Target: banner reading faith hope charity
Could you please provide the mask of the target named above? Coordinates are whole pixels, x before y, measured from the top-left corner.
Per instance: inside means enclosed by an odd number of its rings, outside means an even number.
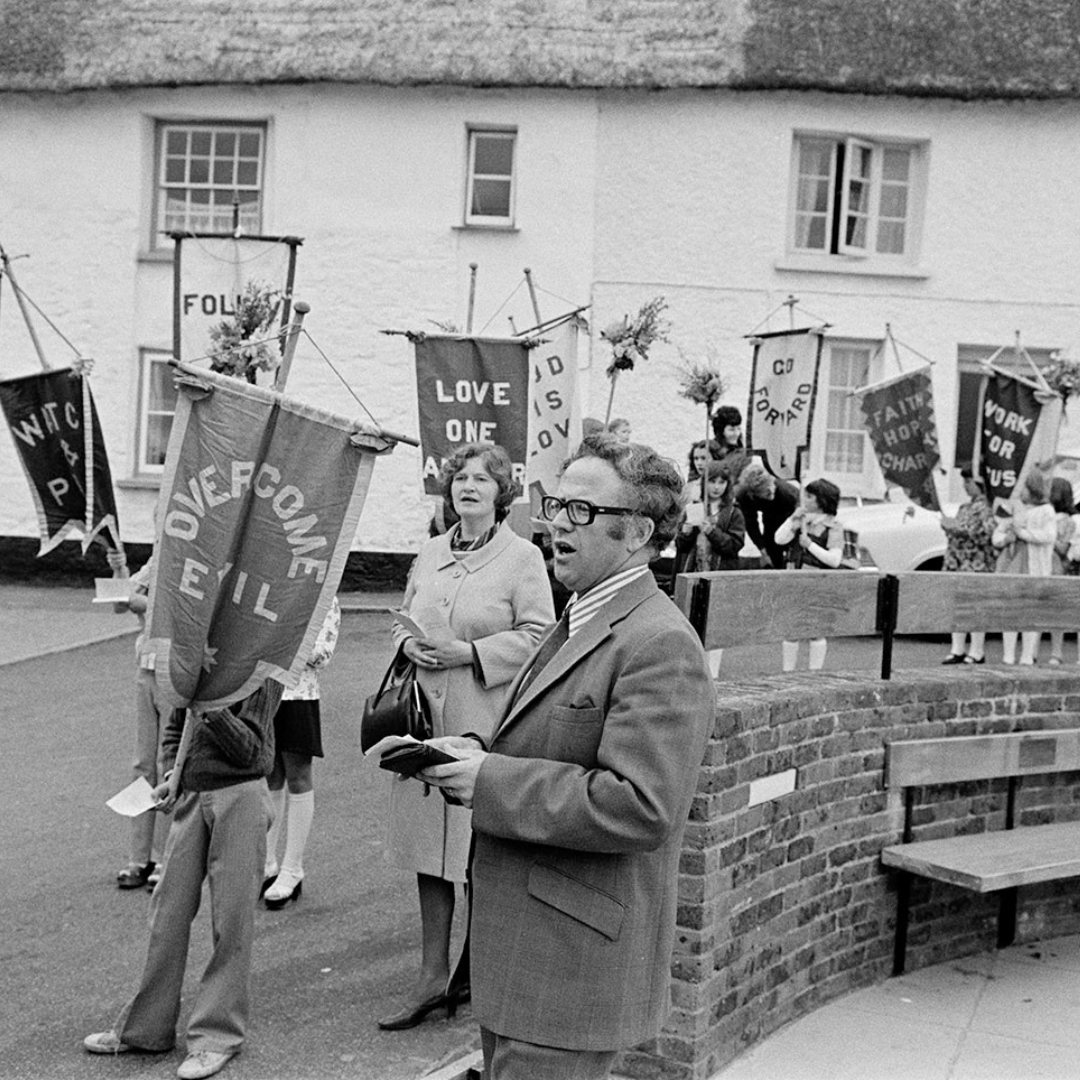
[[[803,457],[808,455],[822,341],[821,329],[806,328],[755,337],[754,354],[747,424],[747,441],[772,474],[782,479],[796,479],[800,476]]]
[[[424,489],[427,494],[440,494],[438,479],[442,463],[462,443],[489,442],[501,445],[509,454],[516,479],[524,485],[528,445],[529,367],[528,350],[522,340],[427,336],[414,340]]]
[[[74,531],[82,531],[82,552],[104,528],[110,533],[113,547],[120,548],[115,498],[107,455],[87,376],[68,369],[59,369],[0,382],[0,403],[11,429],[37,511],[41,536],[39,556],[51,550]]]
[[[210,337],[210,330],[235,318],[240,300],[249,287],[270,291],[280,298],[280,327],[288,324],[295,273],[296,251],[301,241],[297,238],[239,237],[197,234],[174,234],[174,355],[180,360],[191,361],[209,356],[216,347]]]
[[[554,494],[562,465],[569,456],[572,445],[579,440],[581,423],[576,388],[577,364],[577,340],[579,320],[575,317],[560,325],[557,329],[545,332],[546,340],[539,343],[530,353],[529,456],[527,464],[527,479],[533,517],[539,517],[539,500],[542,494]]]
[[[879,384],[860,393],[864,422],[885,480],[901,487],[916,504],[935,511],[940,509],[933,473],[940,459],[933,405],[932,387],[928,369],[922,369]]]
[[[1042,408],[1037,388],[999,371],[995,371],[985,378],[979,408],[979,436],[976,441],[976,461],[972,466],[987,485],[987,498],[992,502],[1009,500],[1024,473],[1036,434]]]
[[[156,650],[158,687],[170,706],[218,707],[248,696],[266,677],[294,685],[337,589],[371,477],[375,450],[382,448],[360,424],[304,405],[248,383],[181,365],[182,377],[158,509],[158,534],[147,624],[150,649]]]

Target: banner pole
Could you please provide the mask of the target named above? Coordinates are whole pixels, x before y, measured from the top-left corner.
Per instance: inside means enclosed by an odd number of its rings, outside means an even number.
[[[44,352],[26,306],[25,301],[12,269],[10,260],[4,249],[0,245],[0,262],[4,272],[10,281],[19,307],[40,363],[45,371],[50,371],[51,367],[45,357]]]
[[[310,311],[310,305],[303,301],[298,300],[293,306],[294,316],[288,328],[282,360],[272,389],[278,392],[284,391],[294,356],[298,337],[301,330],[305,315]]]
[[[537,324],[541,324],[543,322],[538,304],[536,293],[531,274],[531,269],[527,267],[524,270],[524,274],[528,288],[534,314]]]
[[[474,309],[477,272],[478,264],[474,262],[469,264],[470,268],[470,282],[467,313],[466,328],[466,335],[472,335]]]

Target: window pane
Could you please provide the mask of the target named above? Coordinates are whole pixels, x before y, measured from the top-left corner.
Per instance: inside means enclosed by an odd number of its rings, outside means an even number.
[[[821,140],[803,140],[799,146],[799,173],[797,182],[794,242],[796,248],[822,251],[827,249],[829,233],[829,213],[835,155],[835,143]]]
[[[153,412],[167,411],[171,412],[175,410],[177,393],[171,369],[166,361],[152,360],[149,365],[148,377],[149,381],[149,410]]]
[[[882,175],[884,180],[888,181],[893,180],[907,182],[909,178],[911,151],[904,149],[888,148],[884,150]]]
[[[474,174],[480,176],[512,176],[513,137],[502,135],[486,135],[476,134],[474,137],[475,143]]]
[[[162,466],[165,461],[166,453],[173,420],[173,415],[157,415],[147,417],[147,441],[145,465],[156,466]]]
[[[233,228],[233,200],[238,188],[243,188],[241,223],[246,232],[261,232],[261,160],[264,134],[258,128],[242,126],[193,125],[186,127],[171,125],[165,128],[161,168],[162,185],[158,195],[158,230],[174,230],[228,232]],[[155,243],[161,242],[156,234]]]
[[[859,400],[851,391],[866,384],[871,352],[870,347],[834,345],[830,348],[825,453],[825,471],[840,473],[861,473],[864,467],[865,435]]]
[[[477,216],[487,216],[505,218],[510,216],[510,181],[478,179],[474,181],[470,214]]]
[[[892,222],[884,221],[879,224],[877,238],[877,251],[886,254],[903,254],[905,249],[905,226],[903,222]]]

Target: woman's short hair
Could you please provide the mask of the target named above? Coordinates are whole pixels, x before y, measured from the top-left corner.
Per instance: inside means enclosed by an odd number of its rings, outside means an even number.
[[[804,491],[814,497],[822,513],[828,516],[835,515],[839,507],[839,502],[841,495],[839,486],[823,478],[812,481],[806,485]]]
[[[589,458],[599,458],[611,466],[625,487],[628,503],[641,515],[650,519],[655,527],[648,544],[658,554],[673,540],[684,517],[684,482],[675,463],[661,456],[651,447],[638,443],[624,443],[609,434],[598,434],[583,439],[566,464]]]
[[[1050,502],[1056,513],[1072,514],[1075,512],[1075,501],[1071,482],[1063,477],[1053,477],[1050,486]]]
[[[712,424],[714,433],[718,441],[722,441],[725,429],[730,426],[736,426],[741,428],[743,421],[742,415],[738,408],[728,405],[724,405],[719,407],[713,417]],[[738,445],[742,444],[741,434]]]
[[[1041,505],[1047,503],[1050,497],[1049,482],[1045,474],[1039,468],[1033,468],[1027,474],[1024,484],[1025,491],[1029,494],[1035,505]]]
[[[775,479],[767,470],[759,457],[752,456],[747,460],[742,458],[742,465],[737,482],[736,497],[746,496],[752,499],[770,499],[774,490]]]
[[[484,468],[499,486],[495,501],[496,520],[501,521],[505,518],[513,501],[520,493],[521,487],[513,477],[511,460],[506,450],[497,444],[485,443],[469,443],[458,446],[444,462],[440,474],[440,484],[444,496],[453,506],[452,485],[454,477],[470,459],[479,458]]]

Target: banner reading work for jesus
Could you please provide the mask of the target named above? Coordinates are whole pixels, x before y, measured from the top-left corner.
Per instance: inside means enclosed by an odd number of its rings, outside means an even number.
[[[973,467],[986,483],[988,500],[1008,500],[1025,471],[1042,408],[1035,388],[1002,372],[993,372],[984,381],[979,410],[979,436],[976,441],[976,461]]]
[[[897,377],[860,392],[865,425],[886,482],[900,486],[916,504],[935,511],[940,509],[933,473],[940,459],[933,405],[932,386],[927,368]]]
[[[527,348],[521,340],[428,336],[414,341],[424,490],[429,494],[440,494],[438,478],[443,461],[463,443],[489,442],[501,445],[510,456],[516,479],[524,485],[526,460],[528,453],[529,361]]]
[[[821,330],[806,328],[755,337],[753,364],[747,422],[747,441],[772,474],[782,479],[799,479],[803,460],[809,449],[822,340]]]
[[[544,334],[549,340],[540,342],[530,353],[529,455],[526,476],[534,516],[539,516],[539,499],[542,493],[554,494],[560,470],[580,436],[580,410],[578,406],[576,388],[578,319],[574,318]]]
[[[108,529],[114,548],[120,548],[118,522],[110,468],[88,378],[70,369],[59,369],[0,382],[0,402],[11,430],[36,508],[41,535],[40,556],[51,550],[74,531],[81,531],[83,553],[101,530]]]
[[[212,328],[235,319],[241,299],[250,288],[263,291],[280,300],[279,326],[288,324],[295,273],[296,250],[301,241],[297,238],[239,237],[198,234],[174,234],[174,355],[180,360],[191,361],[210,356],[217,347],[209,336]]]
[[[181,365],[182,376],[158,508],[158,534],[147,624],[149,647],[156,652],[158,687],[170,706],[219,707],[247,696],[267,677],[292,686],[304,665],[338,586],[371,477],[375,451],[362,445],[368,428],[244,382]]]

